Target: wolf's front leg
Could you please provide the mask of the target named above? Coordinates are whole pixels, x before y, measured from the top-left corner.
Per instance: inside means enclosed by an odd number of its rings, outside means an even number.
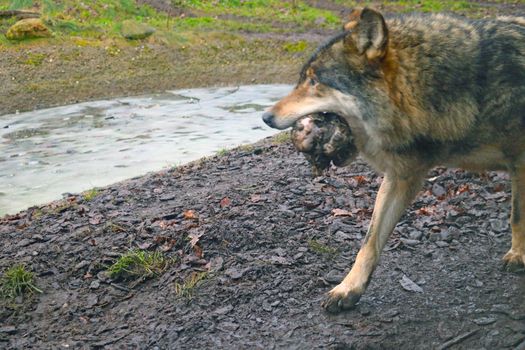
[[[386,174],[378,192],[369,229],[351,271],[340,284],[331,290],[323,303],[323,307],[330,312],[336,312],[353,307],[357,303],[364,292],[377,265],[381,252],[394,228],[404,211],[411,202],[420,189],[423,177],[426,172],[421,170],[416,175],[412,175],[402,178]]]
[[[513,168],[511,172],[512,190],[512,209],[511,216],[512,238],[512,245],[510,249],[503,258],[504,262],[508,270],[515,270],[522,269],[525,265],[525,167]]]

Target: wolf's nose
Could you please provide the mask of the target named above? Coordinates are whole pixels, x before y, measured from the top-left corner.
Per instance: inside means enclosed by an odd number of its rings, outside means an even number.
[[[263,120],[268,126],[273,127],[274,127],[274,115],[270,112],[265,112],[262,117]]]

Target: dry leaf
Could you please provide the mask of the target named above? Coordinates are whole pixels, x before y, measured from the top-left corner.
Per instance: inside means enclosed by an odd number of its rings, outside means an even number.
[[[231,204],[231,200],[227,197],[225,197],[220,201],[220,205],[222,209],[223,208],[230,205]]]
[[[192,247],[195,246],[198,242],[200,238],[203,234],[204,233],[194,234],[196,233],[191,233],[187,236],[191,239],[190,242],[190,243]]]
[[[184,214],[184,218],[188,220],[198,220],[199,218],[199,217],[198,213],[193,210],[185,210],[183,216]]]
[[[261,199],[261,195],[257,194],[253,194],[252,196],[251,194],[251,201],[255,203],[259,202],[260,200],[261,202],[262,197]]]
[[[333,209],[332,212],[333,215],[337,217],[343,216],[347,216],[351,217],[352,215],[352,213],[350,211],[342,209]]]
[[[164,252],[166,252],[172,249],[176,242],[176,240],[171,238],[169,240],[165,241],[163,245],[159,248]]]
[[[203,250],[200,246],[196,244],[196,245],[193,246],[193,249],[196,257],[201,258],[203,257]]]

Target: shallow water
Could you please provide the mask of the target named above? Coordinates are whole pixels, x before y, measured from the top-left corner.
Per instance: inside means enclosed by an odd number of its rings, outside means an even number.
[[[23,113],[0,116],[0,215],[17,212],[30,206],[61,198],[62,193],[79,192],[164,168],[182,164],[214,153],[221,149],[254,142],[277,132],[264,125],[261,119],[262,111],[287,93],[292,88],[287,85],[256,85],[231,88],[193,89],[172,91],[161,94],[90,102]]]

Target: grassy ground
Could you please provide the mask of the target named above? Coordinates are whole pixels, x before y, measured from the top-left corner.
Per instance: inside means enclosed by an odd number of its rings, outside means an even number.
[[[324,38],[339,29],[346,12],[356,6],[371,5],[384,12],[398,12],[419,11],[425,12],[446,11],[476,17],[523,13],[525,2],[516,0],[484,2],[472,1],[418,1],[414,0],[392,1],[355,1],[333,0],[324,1],[230,0],[105,0],[84,1],[76,0],[0,0],[0,10],[19,9],[39,12],[54,34],[52,38],[10,42],[3,35],[12,24],[16,22],[16,18],[0,18],[0,78],[3,82],[0,91],[3,101],[0,105],[0,114],[69,103],[85,100],[162,91],[166,89],[253,83],[274,83],[293,82],[301,63]],[[119,34],[124,19],[134,19],[154,27],[156,31],[154,35],[141,41],[128,41]]]

